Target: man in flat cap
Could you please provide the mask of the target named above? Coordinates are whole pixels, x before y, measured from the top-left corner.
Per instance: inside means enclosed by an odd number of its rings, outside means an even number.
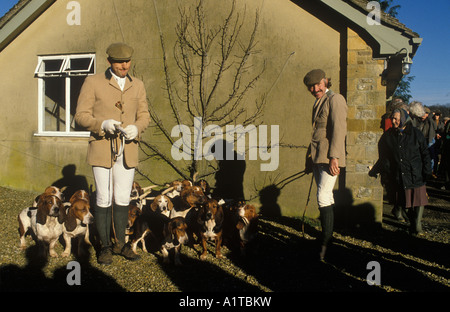
[[[328,89],[331,85],[330,79],[326,77],[325,72],[320,69],[314,69],[307,73],[304,78],[304,83],[309,91],[315,98],[312,115],[313,132],[309,152],[313,163],[312,170],[317,187],[317,198],[319,207],[322,232],[320,259],[324,259],[326,250],[329,242],[332,236],[334,224],[334,202],[333,189],[341,168],[346,166],[345,161],[346,154],[345,145],[345,140],[347,132],[347,105],[343,96]]]
[[[125,233],[128,220],[128,214],[131,190],[134,178],[135,168],[138,164],[138,147],[140,136],[149,125],[150,119],[146,97],[146,92],[143,82],[128,74],[134,49],[124,43],[113,43],[106,50],[110,66],[106,72],[87,77],[81,89],[78,101],[75,119],[78,124],[91,132],[87,155],[87,161],[93,168],[96,189],[95,220],[102,247],[98,255],[98,262],[106,265],[112,263],[112,254],[119,254],[130,260],[135,260],[140,257],[133,253],[129,244],[125,244]],[[115,242],[113,246],[111,238],[111,222],[114,226]]]

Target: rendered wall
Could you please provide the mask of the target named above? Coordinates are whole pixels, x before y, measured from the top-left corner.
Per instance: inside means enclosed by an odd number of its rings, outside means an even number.
[[[383,91],[377,76],[381,64],[371,60],[369,47],[349,31],[336,30],[336,19],[328,23],[328,15],[319,16],[307,12],[303,6],[289,1],[237,1],[236,10],[244,16],[243,38],[251,32],[257,9],[260,17],[256,38],[258,54],[251,56],[249,71],[256,70],[265,64],[265,72],[246,96],[245,102],[250,104],[265,93],[266,101],[264,113],[258,123],[264,125],[278,125],[280,140],[284,145],[279,152],[279,165],[276,171],[260,171],[261,160],[246,160],[243,187],[244,195],[260,206],[266,205],[267,212],[280,213],[284,216],[302,216],[312,176],[297,175],[304,169],[304,157],[311,133],[311,113],[314,100],[303,85],[303,76],[312,68],[322,68],[333,81],[333,90],[338,93],[341,85],[348,85],[349,117],[349,163],[345,186],[350,188],[357,203],[369,201],[380,207],[382,193],[376,182],[363,178],[365,166],[373,162],[378,134],[376,124],[382,113]],[[174,85],[183,86],[173,56],[176,23],[181,19],[178,6],[192,8],[197,1],[135,0],[111,1],[101,0],[79,0],[82,24],[69,26],[66,19],[71,10],[66,7],[69,1],[58,0],[0,53],[0,66],[9,76],[2,75],[0,86],[3,96],[0,102],[3,128],[7,128],[7,132],[0,141],[0,156],[6,165],[0,168],[0,185],[38,191],[62,177],[62,169],[71,164],[76,165],[76,174],[86,177],[89,184],[93,184],[91,169],[85,162],[87,138],[45,138],[33,136],[37,129],[37,79],[33,77],[38,55],[65,53],[95,52],[97,56],[97,72],[103,72],[107,67],[105,51],[111,42],[124,41],[135,48],[132,73],[145,82],[150,106],[166,120],[168,129],[174,125],[168,107],[160,33],[163,35],[169,69]],[[142,160],[139,170],[155,183],[162,184],[179,177],[174,171],[163,163],[140,154]],[[231,9],[231,1],[204,1],[208,24],[220,23]],[[145,133],[144,139],[169,152],[170,146],[151,126]],[[307,216],[316,217],[318,213],[313,185]],[[348,36],[348,68],[342,68],[342,51],[346,52]],[[342,71],[348,73],[348,83],[341,84]],[[144,185],[153,184],[138,175],[136,179]],[[206,177],[213,186],[214,177]],[[360,146],[362,139],[364,148]]]

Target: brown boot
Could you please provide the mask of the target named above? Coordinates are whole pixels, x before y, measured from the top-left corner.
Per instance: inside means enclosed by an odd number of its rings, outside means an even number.
[[[120,253],[120,254],[128,260],[132,261],[139,260],[141,257],[133,252],[133,251],[130,244],[128,243],[124,245]]]
[[[111,247],[103,247],[100,251],[98,256],[97,261],[99,264],[109,265],[113,262],[112,259]]]

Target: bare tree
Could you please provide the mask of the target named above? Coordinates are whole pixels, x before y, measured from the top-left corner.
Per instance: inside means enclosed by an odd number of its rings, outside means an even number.
[[[253,104],[249,104],[246,98],[250,90],[255,87],[265,68],[264,60],[257,65],[254,56],[259,53],[256,40],[260,14],[256,12],[253,24],[250,31],[246,31],[246,11],[238,12],[234,0],[227,15],[220,23],[214,24],[208,20],[203,0],[199,0],[195,8],[179,8],[180,19],[175,28],[176,40],[173,49],[174,62],[178,75],[173,76],[174,66],[169,61],[164,35],[160,33],[168,105],[166,107],[170,108],[170,119],[154,106],[150,103],[150,114],[156,128],[170,147],[175,143],[171,133],[172,126],[181,125],[186,126],[195,131],[194,127],[203,129],[210,123],[222,128],[229,124],[246,126],[257,123],[262,114],[265,101],[265,94],[255,100]],[[184,178],[191,178],[196,171],[201,178],[213,174],[217,171],[217,163],[209,161],[206,166],[199,167],[199,159],[192,158],[188,161],[174,161],[169,152],[143,139],[140,147],[148,157],[160,159],[180,176]],[[190,152],[193,156],[196,142],[190,148]],[[199,140],[206,140],[204,134]],[[172,78],[180,76],[181,80]],[[140,174],[146,175],[141,169]]]

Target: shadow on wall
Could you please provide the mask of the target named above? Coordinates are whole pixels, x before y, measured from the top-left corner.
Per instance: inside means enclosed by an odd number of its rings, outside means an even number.
[[[259,192],[259,196],[261,205],[260,209],[260,213],[262,216],[271,218],[274,217],[281,217],[281,209],[278,203],[277,203],[279,195],[280,195],[281,191],[276,185],[269,185],[264,188]]]
[[[364,203],[357,205],[353,205],[354,201],[351,190],[348,188],[343,188],[340,190],[334,190],[335,204],[334,214],[335,218],[335,229],[350,230],[354,230],[368,232],[372,232],[381,229],[381,224],[375,221],[375,207],[370,203]],[[260,213],[263,217],[271,218],[282,217],[281,208],[277,201],[282,190],[275,185],[270,185],[260,190],[259,195],[261,204]],[[315,194],[311,194],[313,200]]]
[[[344,188],[334,193],[336,206],[335,209],[335,226],[337,229],[356,230],[361,230],[365,232],[369,232],[378,230],[381,228],[381,224],[375,221],[375,207],[369,203],[364,203],[357,205],[353,205],[354,201],[352,193],[349,188]]]
[[[235,145],[231,144],[224,140],[221,140],[212,147],[211,152],[216,154],[216,144],[222,144],[222,160],[218,160],[218,170],[215,174],[215,186],[213,194],[216,197],[227,199],[233,199],[240,200],[245,199],[243,188],[243,181],[246,168],[246,162],[242,159],[237,159],[241,156],[233,150]],[[226,154],[227,150],[233,151],[233,160],[227,159]]]
[[[76,165],[70,164],[65,166],[62,170],[62,178],[52,183],[52,185],[61,188],[66,187],[64,194],[65,199],[69,199],[77,190],[84,190],[89,192],[89,186],[86,177],[81,175],[76,175]]]

